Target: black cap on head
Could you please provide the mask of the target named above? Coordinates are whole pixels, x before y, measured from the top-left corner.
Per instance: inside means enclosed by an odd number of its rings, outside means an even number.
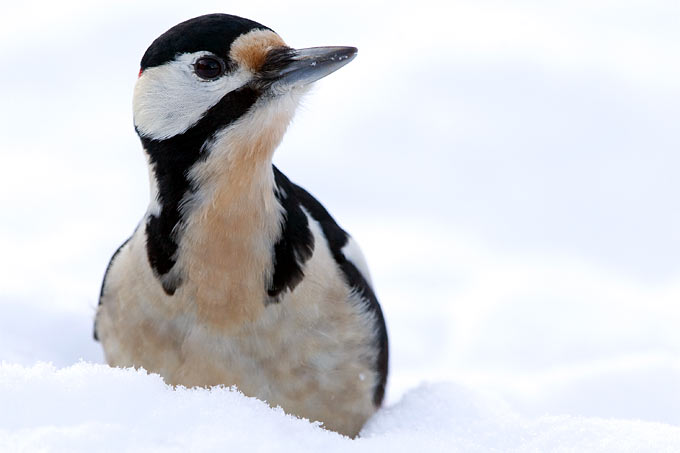
[[[146,51],[141,61],[141,70],[160,65],[172,60],[179,54],[201,51],[209,51],[226,59],[232,42],[241,35],[255,29],[270,29],[252,20],[226,14],[210,14],[190,19],[171,28],[156,39]]]

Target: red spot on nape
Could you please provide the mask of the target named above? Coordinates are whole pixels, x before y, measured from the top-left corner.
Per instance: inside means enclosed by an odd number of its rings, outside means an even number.
[[[141,77],[142,73],[143,73],[143,69],[140,68],[138,75],[138,78]]]

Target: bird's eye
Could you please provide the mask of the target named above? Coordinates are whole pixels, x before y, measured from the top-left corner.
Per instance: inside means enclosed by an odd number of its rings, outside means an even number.
[[[226,66],[222,60],[214,57],[203,57],[194,62],[194,72],[200,77],[207,80],[211,80],[219,77],[225,73]]]

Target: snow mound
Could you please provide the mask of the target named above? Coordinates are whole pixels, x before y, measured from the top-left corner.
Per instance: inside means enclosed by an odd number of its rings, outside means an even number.
[[[257,399],[246,397],[234,389],[223,388],[201,389],[171,388],[158,376],[140,370],[111,368],[107,366],[83,363],[60,369],[45,363],[30,367],[2,363],[0,370],[0,451],[226,451],[323,451],[444,451],[448,452],[503,451],[678,451],[680,447],[680,427],[649,422],[560,416],[546,416],[534,419],[524,419],[510,411],[503,403],[488,398],[464,386],[452,383],[421,386],[406,393],[399,403],[377,412],[364,429],[359,439],[353,440],[325,430],[318,424],[288,415],[278,408],[273,409]]]

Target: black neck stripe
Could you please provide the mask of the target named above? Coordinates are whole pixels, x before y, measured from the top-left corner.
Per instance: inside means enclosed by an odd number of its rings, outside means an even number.
[[[284,214],[281,219],[281,234],[274,246],[273,255],[274,268],[271,281],[267,289],[268,294],[274,302],[278,302],[281,294],[288,290],[292,291],[303,279],[305,262],[312,256],[314,248],[314,238],[308,224],[307,218],[296,195],[295,185],[277,168],[273,166],[276,187],[275,196],[284,209]]]
[[[260,96],[258,92],[248,87],[244,87],[227,94],[214,106],[193,126],[185,132],[165,140],[155,140],[140,136],[143,145],[150,159],[158,187],[158,201],[161,207],[161,214],[148,216],[146,227],[148,259],[155,272],[160,276],[167,274],[176,262],[175,254],[180,240],[175,233],[181,219],[179,204],[186,195],[194,190],[188,177],[189,171],[198,161],[205,157],[202,146],[219,131],[225,128],[247,113]],[[170,295],[176,289],[171,285],[165,289]]]

